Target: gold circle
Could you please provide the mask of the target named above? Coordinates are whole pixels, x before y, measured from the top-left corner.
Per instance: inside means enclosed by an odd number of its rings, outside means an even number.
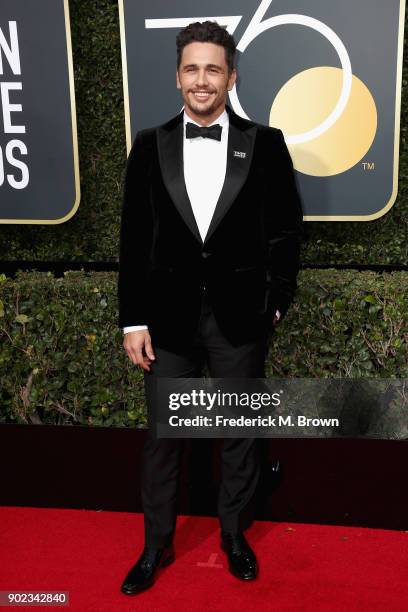
[[[291,154],[295,169],[305,174],[315,176],[332,176],[350,169],[364,157],[371,146],[377,130],[377,111],[375,102],[371,93],[363,81],[353,74],[351,94],[347,106],[335,124],[320,136],[306,142],[297,144],[287,144]],[[342,69],[322,66],[305,70],[291,78],[279,91],[271,107],[269,121],[269,125],[279,127],[286,136],[302,133],[315,128],[325,120],[333,110],[340,96],[342,85]]]

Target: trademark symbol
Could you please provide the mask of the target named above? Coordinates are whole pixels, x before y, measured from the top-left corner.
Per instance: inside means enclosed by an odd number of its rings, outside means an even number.
[[[363,169],[366,170],[374,170],[375,168],[375,164],[373,161],[372,163],[368,162],[362,162]]]

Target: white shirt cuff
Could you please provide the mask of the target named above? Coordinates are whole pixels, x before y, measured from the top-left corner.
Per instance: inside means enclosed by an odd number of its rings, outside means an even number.
[[[144,325],[138,325],[136,326],[127,326],[123,328],[123,333],[125,334],[129,332],[145,330],[149,329],[148,328],[148,326]]]

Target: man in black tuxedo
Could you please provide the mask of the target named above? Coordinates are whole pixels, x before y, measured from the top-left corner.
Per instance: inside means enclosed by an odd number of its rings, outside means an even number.
[[[285,316],[294,295],[298,270],[302,223],[302,211],[294,177],[292,161],[281,130],[257,124],[239,117],[226,104],[227,91],[232,89],[236,79],[234,64],[235,44],[232,36],[216,23],[207,21],[188,25],[177,36],[177,84],[184,100],[184,111],[159,127],[138,131],[129,156],[125,178],[120,240],[120,262],[118,288],[119,308],[119,326],[124,329],[124,348],[134,364],[143,368],[150,432],[144,448],[142,471],[142,496],[145,525],[145,546],[139,559],[129,572],[122,585],[122,592],[132,595],[153,585],[158,569],[174,561],[173,537],[176,523],[176,495],[182,439],[157,439],[154,435],[154,384],[158,377],[200,377],[205,361],[212,377],[227,378],[265,377],[264,367],[270,336],[277,321]],[[242,516],[256,490],[260,470],[256,439],[231,439],[223,439],[222,476],[218,506],[221,529],[221,546],[227,555],[229,568],[236,577],[249,581],[257,576],[257,560],[243,533]]]

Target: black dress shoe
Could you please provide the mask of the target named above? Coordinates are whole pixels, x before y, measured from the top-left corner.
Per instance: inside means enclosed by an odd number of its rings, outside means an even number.
[[[129,596],[140,592],[150,587],[154,584],[158,569],[166,566],[173,562],[175,557],[173,545],[164,548],[156,549],[145,547],[140,557],[134,566],[131,568],[121,586],[121,591]]]
[[[221,532],[221,547],[227,554],[230,572],[236,577],[245,580],[251,580],[255,579],[258,573],[258,567],[255,555],[245,538],[242,532],[236,534],[224,532]]]

